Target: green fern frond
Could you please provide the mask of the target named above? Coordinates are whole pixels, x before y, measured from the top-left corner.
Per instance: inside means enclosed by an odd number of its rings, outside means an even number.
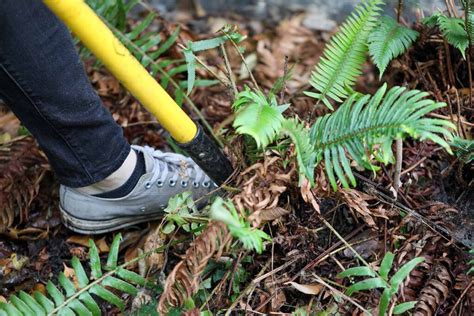
[[[383,74],[390,61],[406,52],[408,49],[418,37],[419,33],[416,31],[401,25],[394,19],[388,16],[384,16],[370,34],[368,39],[369,47],[369,52],[373,60],[380,72],[380,78]]]
[[[362,72],[362,65],[366,61],[367,45],[367,39],[370,32],[375,25],[381,10],[382,0],[365,0],[357,6],[351,16],[348,17],[341,27],[340,31],[333,37],[325,49],[320,61],[313,72],[310,81],[311,84],[318,93],[310,92],[304,92],[309,96],[313,97],[323,102],[328,108],[333,109],[330,99],[340,103],[350,94],[348,90],[355,84],[357,78]]]
[[[335,112],[319,118],[311,128],[310,137],[317,153],[318,161],[324,160],[327,174],[333,189],[337,190],[336,176],[344,187],[349,187],[349,182],[354,186],[356,181],[351,169],[350,157],[361,167],[374,171],[379,169],[372,162],[372,155],[377,160],[385,164],[393,161],[392,144],[394,139],[408,135],[413,138],[423,140],[428,139],[444,147],[448,152],[452,154],[450,147],[443,137],[450,139],[452,135],[449,129],[455,129],[454,125],[446,120],[426,118],[425,115],[436,109],[446,106],[445,103],[438,103],[428,99],[423,99],[429,94],[416,90],[407,91],[404,87],[394,87],[387,91],[387,85],[385,84],[372,96],[368,95],[358,98],[353,95]]]
[[[450,144],[453,149],[456,156],[462,161],[467,164],[472,162],[473,160],[474,162],[474,140],[469,140],[458,137],[455,137],[450,143]]]
[[[294,117],[293,119],[288,119],[283,122],[282,129],[282,133],[290,137],[295,147],[299,172],[299,184],[301,185],[303,178],[306,178],[310,181],[311,185],[314,185],[314,170],[316,163],[316,155],[313,147],[310,142],[309,132],[302,123],[298,122]]]
[[[289,104],[278,105],[275,95],[267,97],[260,91],[253,91],[246,87],[244,91],[240,92],[237,96],[233,106],[236,116],[233,125],[237,133],[250,135],[256,141],[258,148],[264,148],[270,143],[275,140],[279,133],[284,119],[282,113],[288,108]]]
[[[49,280],[46,286],[47,295],[36,291],[32,296],[21,290],[18,295],[12,295],[8,303],[0,303],[0,314],[5,313],[10,316],[72,315],[84,315],[101,316],[101,309],[91,294],[93,294],[123,310],[125,306],[124,301],[109,289],[114,289],[132,295],[137,295],[136,285],[145,285],[145,279],[133,272],[117,266],[118,253],[121,235],[117,234],[114,239],[109,254],[107,265],[103,268],[109,272],[103,274],[97,247],[93,241],[89,239],[90,253],[91,281],[81,263],[77,257],[73,257],[71,261],[77,280],[77,284],[73,283],[64,273],[60,273],[58,279],[59,287]]]
[[[450,17],[443,15],[438,15],[438,25],[444,38],[445,38],[447,42],[458,49],[461,53],[464,58],[465,56],[465,52],[469,44],[469,38],[467,33],[465,29],[464,21],[459,18]]]
[[[222,222],[227,226],[231,235],[239,240],[246,249],[250,250],[254,250],[260,255],[264,249],[264,240],[271,240],[270,236],[261,230],[251,227],[251,224],[244,217],[240,215],[230,198],[225,200],[218,196],[212,204],[209,213],[209,217],[214,220]]]

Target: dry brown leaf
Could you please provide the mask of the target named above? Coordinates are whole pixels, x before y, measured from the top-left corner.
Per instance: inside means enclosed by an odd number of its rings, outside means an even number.
[[[319,294],[323,286],[319,284],[301,284],[294,282],[287,282],[289,283],[284,283],[290,285],[300,292],[311,295],[315,295]]]
[[[63,272],[64,274],[68,279],[72,281],[76,289],[79,289],[79,285],[77,277],[74,269],[69,267],[64,263],[63,264],[64,268]]]
[[[161,227],[159,226],[155,229],[151,231],[148,235],[145,240],[144,247],[144,252],[148,252],[163,246],[167,236],[161,233]],[[150,269],[159,270],[163,267],[164,261],[164,252],[154,252],[148,257],[147,262]]]
[[[67,243],[71,243],[79,245],[86,247],[89,247],[89,241],[90,237],[86,235],[71,235],[66,241]]]
[[[312,191],[310,182],[305,178],[302,183],[300,191],[304,201],[311,204],[315,211],[320,214],[320,208]]]
[[[111,250],[110,249],[106,241],[105,242],[105,237],[104,237],[96,241],[95,242],[95,243],[99,251],[99,253],[107,253]]]

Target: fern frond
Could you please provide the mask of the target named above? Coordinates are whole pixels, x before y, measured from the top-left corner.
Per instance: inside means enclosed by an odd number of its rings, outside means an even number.
[[[233,125],[237,133],[242,134],[247,134],[254,138],[259,148],[264,148],[270,143],[275,140],[279,133],[284,119],[282,113],[288,108],[289,104],[278,105],[275,96],[266,97],[261,91],[253,91],[246,87],[246,89],[238,94],[232,108],[236,111],[236,116]]]
[[[373,61],[379,69],[381,78],[390,61],[406,52],[408,49],[417,38],[419,33],[416,31],[401,25],[394,19],[388,16],[384,16],[370,34],[368,38],[369,48],[369,52]]]
[[[438,25],[444,38],[445,38],[447,42],[458,49],[461,53],[464,58],[465,56],[465,52],[469,44],[469,38],[464,25],[464,21],[459,18],[450,17],[443,15],[438,15]]]
[[[307,178],[312,185],[314,185],[314,170],[316,163],[316,155],[313,147],[310,142],[309,132],[302,123],[298,122],[294,117],[293,119],[287,119],[283,122],[282,129],[282,133],[290,137],[295,147],[298,167],[299,171],[299,184],[301,185],[303,178]]]
[[[474,38],[474,1],[470,0],[461,0],[461,4],[462,4],[464,10],[465,28],[466,31],[468,36],[469,44],[470,45],[472,45],[472,42]]]
[[[448,152],[452,154],[450,147],[443,137],[450,139],[452,135],[449,129],[456,129],[450,121],[424,117],[425,115],[436,109],[446,106],[445,103],[438,103],[428,99],[423,99],[429,94],[416,90],[407,91],[404,87],[394,87],[387,91],[387,87],[385,83],[373,96],[367,95],[360,98],[353,95],[335,112],[319,118],[311,128],[310,137],[317,153],[318,161],[324,160],[327,174],[333,189],[337,190],[336,176],[344,187],[349,187],[349,182],[354,186],[356,182],[352,172],[349,157],[355,161],[360,167],[375,171],[379,168],[372,163],[372,155],[377,160],[385,164],[393,161],[392,144],[394,139],[408,135],[413,138],[423,140],[428,139],[444,147]]]
[[[58,282],[60,287],[56,286],[53,282],[49,281],[46,286],[47,295],[40,292],[35,292],[32,296],[21,290],[18,295],[12,295],[8,303],[0,303],[0,316],[4,313],[11,316],[46,315],[84,315],[101,316],[101,309],[91,294],[93,294],[123,310],[125,306],[123,300],[111,291],[109,289],[117,290],[132,295],[136,295],[138,291],[135,285],[144,285],[146,280],[139,275],[117,266],[117,259],[121,235],[117,234],[113,241],[105,269],[109,271],[105,274],[102,273],[102,269],[97,247],[92,240],[89,241],[90,251],[89,253],[92,283],[87,275],[83,266],[77,257],[72,258],[71,263],[77,280],[77,284],[73,283],[64,273],[59,273]]]
[[[323,102],[328,108],[333,109],[330,99],[341,103],[349,94],[349,88],[355,84],[357,78],[362,72],[362,65],[366,61],[367,45],[366,41],[370,32],[375,25],[381,9],[382,0],[365,0],[357,6],[352,14],[342,25],[340,30],[331,40],[325,49],[320,61],[316,68],[312,73],[310,83],[317,92],[304,92],[309,96],[313,97]]]

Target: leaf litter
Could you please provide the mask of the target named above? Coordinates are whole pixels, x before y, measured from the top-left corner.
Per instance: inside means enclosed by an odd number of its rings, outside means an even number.
[[[212,311],[222,311],[230,306],[242,313],[290,313],[295,310],[329,310],[353,314],[361,313],[354,305],[347,305],[335,289],[342,290],[349,284],[335,277],[342,269],[358,265],[357,256],[327,229],[318,218],[322,216],[369,262],[380,260],[389,249],[396,249],[395,267],[399,267],[416,257],[423,256],[426,260],[412,272],[397,294],[402,301],[417,300],[414,315],[440,315],[473,311],[474,289],[468,270],[468,258],[462,248],[472,244],[472,167],[445,155],[430,143],[408,142],[404,149],[404,186],[400,193],[403,204],[434,225],[427,225],[374,192],[390,193],[386,190],[391,184],[391,170],[385,169],[375,178],[369,173],[360,173],[362,182],[357,188],[332,192],[322,168],[316,170],[315,181],[318,185],[312,189],[304,182],[300,189],[291,150],[281,153],[271,150],[253,159],[246,158],[241,151],[243,139],[236,136],[231,148],[225,148],[240,171],[234,185],[239,191],[232,198],[240,212],[250,211],[249,219],[254,227],[264,226],[273,238],[262,255],[228,252],[230,237],[225,225],[212,223],[193,240],[172,243],[188,234],[182,231],[172,235],[163,234],[160,225],[145,224],[125,230],[120,254],[128,261],[147,251],[165,246],[167,251],[154,254],[129,268],[139,270],[165,292],[160,296],[144,291],[133,302],[134,311],[154,301],[160,311],[168,311],[174,306],[188,303],[188,297],[203,294],[203,281],[210,282],[204,307]],[[77,236],[59,224],[57,183],[43,154],[31,136],[24,135],[19,124],[6,107],[0,105],[0,204],[2,208],[0,215],[0,302],[21,288],[28,292],[44,287],[47,280],[63,271],[74,281],[75,275],[69,264],[73,254],[86,262],[90,236]],[[263,33],[251,34],[245,45],[250,66],[261,86],[269,90],[275,81],[285,74],[285,62],[292,66],[291,75],[284,86],[284,96],[293,103],[289,110],[304,118],[314,118],[326,112],[320,107],[314,107],[313,101],[301,93],[307,86],[309,74],[322,53],[327,33],[307,29],[303,24],[304,16],[297,15],[278,21],[276,28],[265,28]],[[460,88],[448,87],[450,67],[445,61],[448,53],[461,60],[456,51],[448,51],[435,40],[438,36],[416,26],[421,33],[414,49],[387,69],[383,79],[392,84],[402,84],[427,91],[440,100],[446,99],[461,110],[455,121],[471,138],[473,113],[469,108],[468,95]],[[166,136],[153,117],[136,102],[104,68],[94,66],[93,61],[86,59],[86,70],[104,103],[131,142],[170,149]],[[230,127],[231,103],[228,88],[220,86],[194,89],[190,96],[218,133]],[[249,80],[237,55],[229,50],[230,65],[238,76],[237,83],[241,89]],[[374,91],[374,68],[367,66],[358,84],[365,91]],[[113,236],[109,234],[93,238],[101,255],[108,253]],[[197,40],[205,36],[181,24],[180,41]],[[379,299],[361,294],[354,297],[365,309],[375,308]],[[221,56],[206,52],[201,56],[218,74]],[[240,24],[242,32],[250,33],[254,27],[245,17],[233,16],[234,22]],[[169,36],[177,25],[161,19],[163,36]],[[165,57],[182,58],[179,48],[175,44]],[[460,62],[459,80],[465,82],[467,71]],[[199,306],[187,310],[188,315],[199,315]],[[198,76],[209,79],[207,73],[198,68]],[[109,314],[118,314],[118,310],[105,306]],[[320,281],[329,282],[333,289],[324,286]],[[248,275],[243,277],[242,267]]]

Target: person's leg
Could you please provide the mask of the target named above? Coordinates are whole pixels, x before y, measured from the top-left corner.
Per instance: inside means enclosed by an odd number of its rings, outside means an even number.
[[[110,113],[103,107],[99,98],[89,82],[67,29],[40,0],[1,0],[0,5],[0,96],[11,108],[37,140],[49,159],[51,165],[61,183],[70,187],[83,187],[99,182],[118,170],[130,153],[130,146],[124,137],[121,129],[114,121]]]
[[[64,223],[70,228],[81,233],[103,233],[136,223],[152,220],[161,216],[169,198],[184,191],[191,191],[195,199],[200,199],[216,188],[208,176],[190,159],[180,155],[156,151],[151,148],[135,146],[133,151],[123,135],[121,128],[115,123],[110,114],[101,104],[100,100],[91,86],[66,28],[39,0],[0,0],[0,97],[4,99],[37,140],[45,152],[61,183],[60,192],[60,209]]]

